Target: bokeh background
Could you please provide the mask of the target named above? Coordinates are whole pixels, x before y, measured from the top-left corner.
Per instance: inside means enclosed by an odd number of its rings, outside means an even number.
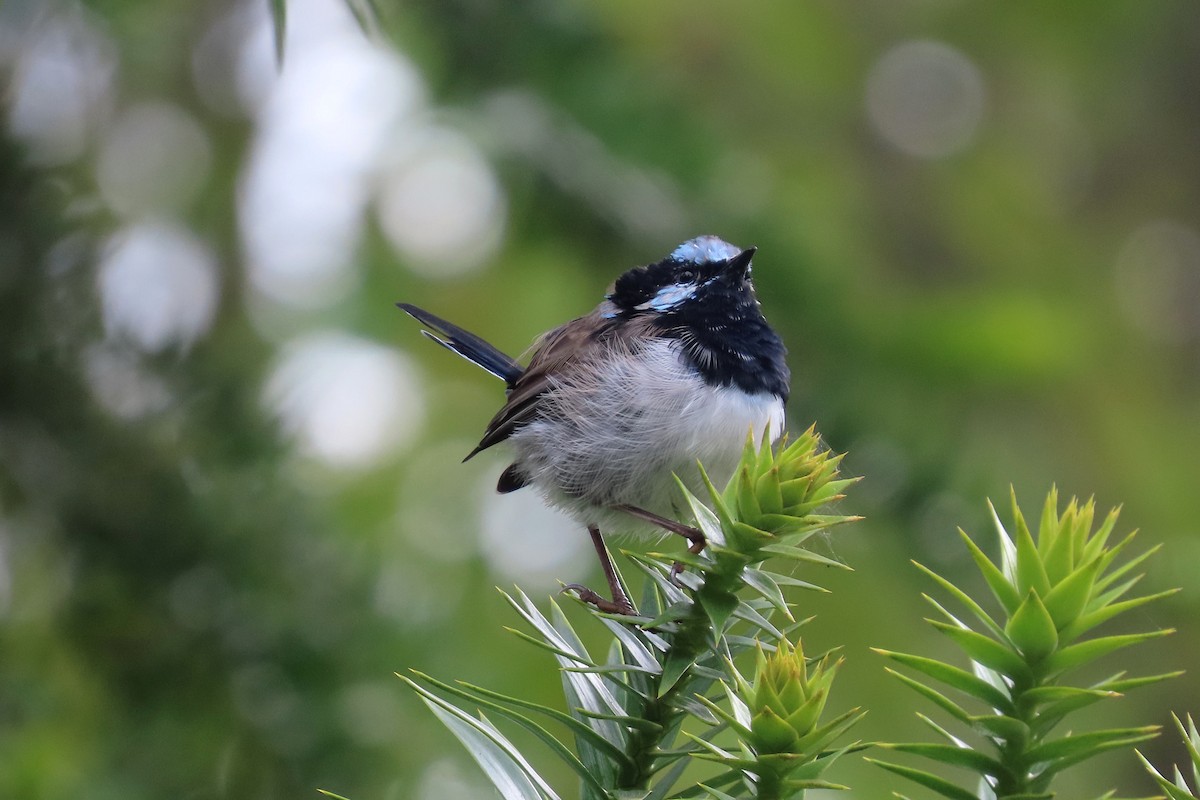
[[[810,650],[843,645],[848,662],[834,704],[870,707],[862,738],[925,737],[912,712],[930,709],[888,677],[868,645],[950,654],[925,626],[915,558],[973,586],[956,525],[990,543],[985,497],[1006,503],[1010,484],[1032,513],[1050,485],[1124,508],[1121,525],[1165,550],[1149,564],[1145,590],[1183,589],[1131,623],[1180,628],[1177,636],[1143,647],[1131,668],[1141,673],[1193,667],[1200,637],[1200,11],[1192,0],[1036,3],[898,0],[757,3],[381,0],[376,25],[359,0],[287,0],[284,65],[278,66],[268,2],[6,0],[0,21],[0,796],[18,798],[300,798],[326,787],[356,800],[489,797],[474,764],[391,674],[412,667],[554,702],[557,681],[550,660],[501,629],[514,621],[494,587],[517,584],[544,598],[563,580],[598,581],[585,535],[523,495],[492,495],[503,453],[459,463],[502,398],[500,383],[425,341],[392,302],[416,301],[518,353],[542,330],[591,308],[615,275],[703,232],[756,246],[759,296],[791,348],[794,428],[815,422],[862,481],[841,508],[868,517],[823,544],[857,571],[806,576],[835,590],[801,598]],[[1200,683],[1194,674],[1112,704],[1102,719],[1119,724],[1168,723],[1170,710],[1200,712]],[[1152,793],[1129,753],[1117,753],[1068,778],[1063,796]],[[849,757],[831,774],[863,798],[885,797],[893,779]],[[1184,757],[1173,736],[1146,749],[1158,761]]]

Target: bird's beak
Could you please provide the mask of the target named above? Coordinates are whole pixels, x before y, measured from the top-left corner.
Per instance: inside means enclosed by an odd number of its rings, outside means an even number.
[[[728,260],[723,272],[725,276],[731,279],[739,281],[744,281],[749,277],[751,269],[751,261],[756,252],[757,247],[750,247]]]

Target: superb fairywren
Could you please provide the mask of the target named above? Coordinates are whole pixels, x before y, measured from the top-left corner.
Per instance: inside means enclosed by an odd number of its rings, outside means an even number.
[[[526,367],[480,338],[417,307],[402,302],[398,306],[434,332],[424,334],[507,382],[507,402],[489,423],[480,443],[466,458],[508,439],[516,457],[499,478],[497,489],[501,494],[532,485],[550,503],[587,525],[612,593],[611,601],[580,585],[571,585],[581,598],[610,613],[635,613],[617,577],[601,535],[654,526],[686,537],[697,554],[706,543],[701,531],[670,518],[680,498],[672,474],[694,491],[702,489],[697,460],[719,486],[732,475],[749,432],[777,437],[782,430],[790,377],[783,343],[762,315],[750,278],[754,247],[743,251],[714,236],[702,236],[683,243],[666,258],[621,274],[596,310],[543,334],[535,343]]]

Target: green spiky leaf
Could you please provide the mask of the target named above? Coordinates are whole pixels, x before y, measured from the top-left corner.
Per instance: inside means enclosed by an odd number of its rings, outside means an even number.
[[[1090,662],[1115,651],[1145,641],[1174,633],[1173,628],[1147,632],[1101,637],[1070,645],[1060,650],[1049,659],[1046,665],[1047,670],[1053,673],[1063,672]]]
[[[1055,650],[1058,644],[1058,636],[1055,624],[1036,590],[1031,589],[1022,603],[1005,626],[1005,632],[1024,657],[1028,665],[1033,666],[1038,665]]]
[[[1119,747],[1123,747],[1145,741],[1158,735],[1159,726],[1145,726],[1147,727],[1105,730],[1070,735],[1044,743],[1029,750],[1026,754],[1027,761],[1033,765],[1048,764],[1043,773],[1050,776],[1066,767],[1093,757],[1103,752]]]
[[[481,714],[476,718],[417,685],[416,689],[425,703],[439,719],[464,746],[505,800],[558,800],[558,796],[525,759],[516,747]]]
[[[1057,629],[1061,629],[1076,620],[1085,608],[1090,597],[1101,566],[1101,559],[1095,559],[1080,566],[1055,585],[1051,589],[1042,600]]]
[[[996,759],[973,749],[952,745],[913,743],[887,743],[879,746],[896,751],[915,754],[947,765],[966,768],[982,775],[997,775],[1003,772],[1003,767]]]
[[[1027,680],[1031,672],[1025,660],[1008,646],[972,630],[934,620],[927,620],[934,627],[953,641],[974,661],[1005,675],[1022,680]]]
[[[966,532],[959,528],[958,533],[967,546],[972,557],[992,592],[1008,614],[1014,613],[1023,600],[1016,588],[1007,578],[1001,568],[996,566],[973,541]]]
[[[1012,703],[1009,696],[993,685],[957,667],[929,658],[879,649],[871,648],[876,652],[911,668],[915,669],[968,695],[976,698],[995,708],[1003,710],[1012,710]]]
[[[1019,508],[1016,507],[1014,498],[1014,513],[1016,532],[1014,539],[1016,550],[1016,563],[1015,586],[1022,595],[1027,597],[1029,592],[1034,591],[1040,596],[1047,594],[1050,588],[1050,582],[1039,552]]]
[[[978,800],[975,794],[961,788],[949,781],[926,771],[894,763],[866,757],[866,761],[923,786],[950,800]]]

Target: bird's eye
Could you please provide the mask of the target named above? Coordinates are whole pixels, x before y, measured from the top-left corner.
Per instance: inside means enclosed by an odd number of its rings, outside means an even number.
[[[697,273],[693,270],[684,270],[678,274],[678,282],[685,284],[694,282],[697,277]]]

